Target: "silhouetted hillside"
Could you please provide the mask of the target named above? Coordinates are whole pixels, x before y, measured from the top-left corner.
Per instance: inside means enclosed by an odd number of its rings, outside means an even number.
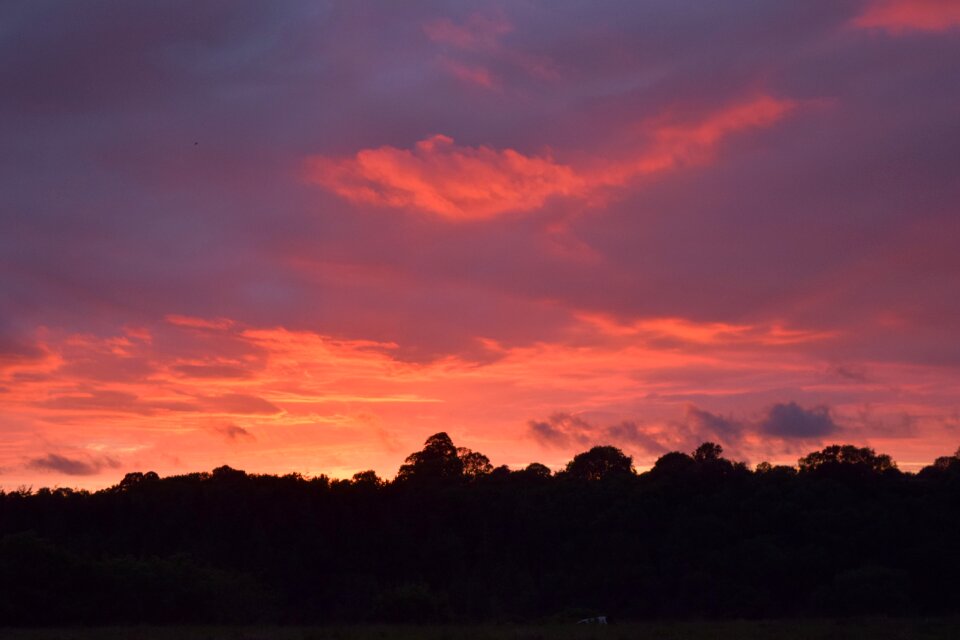
[[[760,464],[756,471],[723,458],[721,447],[707,442],[690,455],[676,452],[664,455],[649,473],[635,474],[631,459],[614,447],[597,447],[578,455],[556,475],[537,462],[522,470],[493,467],[483,454],[456,447],[443,432],[428,439],[423,450],[411,455],[392,483],[364,471],[348,481],[248,474],[225,466],[208,472],[162,478],[153,473],[129,473],[118,486],[93,493],[63,489],[0,493],[0,624],[247,622],[514,620],[603,614],[618,618],[960,613],[960,454],[941,458],[917,474],[901,473],[889,457],[852,446],[832,446],[802,458],[797,468]]]

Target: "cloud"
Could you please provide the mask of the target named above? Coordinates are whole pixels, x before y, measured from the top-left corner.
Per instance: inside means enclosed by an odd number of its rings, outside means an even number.
[[[623,445],[629,445],[640,449],[649,454],[658,454],[666,453],[670,448],[663,432],[656,430],[642,427],[634,421],[627,420],[604,428],[605,435],[613,442]]]
[[[25,363],[29,363],[42,360],[46,355],[44,351],[36,345],[27,343],[21,340],[17,340],[7,336],[0,335],[0,368]]]
[[[452,75],[458,79],[466,83],[476,85],[486,89],[494,89],[498,84],[498,82],[489,69],[481,65],[472,65],[449,59],[442,59],[442,66]]]
[[[186,378],[235,379],[248,378],[254,373],[250,370],[239,365],[219,364],[181,364],[172,366],[171,370]]]
[[[306,161],[306,178],[352,202],[386,207],[418,210],[454,220],[484,220],[510,212],[521,212],[539,209],[552,197],[585,198],[602,189],[622,186],[639,177],[708,161],[724,137],[744,129],[770,126],[795,108],[796,102],[765,96],[759,96],[720,110],[699,121],[679,122],[668,114],[645,123],[640,128],[649,142],[626,157],[614,160],[595,160],[580,168],[557,162],[549,155],[527,155],[510,148],[499,150],[485,146],[473,147],[457,145],[451,137],[438,134],[417,142],[413,149],[402,149],[390,146],[361,150],[352,157],[341,158],[313,157]]]
[[[533,438],[542,445],[557,448],[566,448],[572,446],[585,446],[597,430],[594,427],[580,417],[562,412],[553,413],[547,420],[542,421],[532,420],[528,421],[528,428]]]
[[[47,409],[78,412],[97,411],[146,415],[152,415],[159,411],[167,411],[182,412],[197,411],[201,408],[194,402],[182,400],[146,400],[133,393],[106,389],[95,389],[64,393],[39,402],[38,405]]]
[[[720,142],[729,135],[747,129],[768,127],[780,120],[798,106],[797,101],[776,98],[766,95],[759,95],[722,108],[699,120],[691,121],[680,119],[670,111],[641,123],[640,128],[650,140],[649,145],[634,157],[625,159],[604,168],[593,178],[598,184],[622,185],[637,177],[705,162],[711,158]]]
[[[742,436],[745,426],[743,422],[717,415],[698,408],[693,405],[688,405],[686,409],[686,423],[698,440],[702,441],[708,438],[718,439],[722,444],[728,444],[738,441]]]
[[[231,423],[223,424],[212,427],[213,431],[224,437],[227,441],[237,441],[242,439],[255,440],[256,438],[246,429],[238,425]]]
[[[481,50],[488,50],[497,48],[501,37],[513,30],[513,26],[501,15],[489,17],[479,13],[474,13],[464,22],[459,24],[448,18],[441,18],[428,21],[423,26],[424,33],[432,42],[451,46],[457,49],[472,51]]]
[[[833,421],[826,406],[805,410],[794,402],[777,404],[769,408],[760,420],[739,419],[723,416],[687,403],[682,420],[653,421],[648,424],[641,424],[633,420],[625,420],[607,425],[593,424],[579,415],[563,412],[555,413],[545,420],[531,420],[527,422],[528,433],[541,447],[568,451],[597,444],[609,444],[636,449],[647,455],[659,456],[669,451],[691,451],[705,441],[718,442],[726,448],[728,453],[736,456],[752,451],[758,435],[762,437],[766,447],[773,441],[783,443],[802,440],[814,441],[834,434],[840,429]]]
[[[842,365],[832,365],[827,370],[828,373],[844,379],[859,383],[865,383],[870,381],[865,367]]]
[[[269,415],[276,414],[281,411],[279,407],[260,397],[247,394],[233,393],[204,398],[202,402],[205,409],[209,411],[237,414],[262,414]]]
[[[559,412],[542,421],[534,420],[528,421],[528,432],[541,446],[558,449],[568,449],[573,447],[584,448],[592,445],[612,443],[621,446],[629,446],[638,448],[647,453],[660,454],[669,450],[665,442],[665,434],[655,429],[648,429],[639,425],[634,421],[624,421],[606,426],[594,425],[579,416],[564,412]]]
[[[832,435],[838,432],[839,428],[831,416],[829,409],[824,406],[805,409],[794,402],[774,404],[769,410],[767,415],[759,424],[759,431],[764,434],[785,439],[817,439]]]
[[[856,27],[883,29],[896,35],[912,31],[921,31],[940,32],[960,26],[960,4],[954,0],[877,0],[853,21]]]
[[[531,78],[554,81],[559,79],[559,74],[552,61],[542,54],[535,54],[503,44],[503,37],[515,30],[514,26],[501,14],[490,16],[476,13],[459,23],[447,18],[431,20],[424,24],[423,32],[431,42],[442,47],[444,51],[440,58],[442,69],[461,82],[489,90],[501,88],[501,79],[491,71],[491,64],[509,75],[511,71],[520,71],[521,85],[528,83]]]
[[[790,329],[779,325],[756,325],[713,322],[697,322],[682,318],[668,317],[656,317],[642,318],[624,324],[611,316],[595,313],[579,313],[578,319],[595,327],[600,331],[612,337],[637,337],[664,344],[684,344],[708,346],[713,345],[727,347],[738,344],[751,344],[769,346],[788,346],[801,343],[819,341],[837,337],[837,332]]]
[[[173,325],[181,327],[200,329],[223,330],[230,328],[234,324],[232,320],[221,318],[210,319],[208,318],[200,318],[174,314],[170,314],[165,317],[167,322]]]
[[[541,207],[548,198],[560,195],[575,195],[583,191],[585,183],[571,167],[557,163],[549,156],[528,156],[511,149],[498,150],[488,147],[461,147],[447,136],[435,135],[417,143],[411,151],[387,146],[359,151],[355,157],[337,160],[317,156],[308,162],[309,179],[351,201],[397,208],[413,208],[455,220],[486,219],[511,211],[527,211]]]
[[[120,467],[120,462],[112,458],[104,456],[96,458],[89,457],[85,459],[71,458],[54,453],[48,453],[47,455],[29,460],[27,466],[32,469],[41,471],[54,472],[74,476],[83,476],[96,475],[103,469],[107,468],[114,469]]]

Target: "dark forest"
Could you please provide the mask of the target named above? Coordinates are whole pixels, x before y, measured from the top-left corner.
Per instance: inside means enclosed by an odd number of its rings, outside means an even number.
[[[62,488],[0,492],[0,619],[3,624],[434,622],[564,621],[600,614],[615,619],[809,617],[879,614],[935,615],[960,613],[960,452],[940,458],[916,474],[900,472],[890,457],[850,445],[831,446],[801,458],[795,468],[761,463],[755,470],[724,458],[721,446],[707,442],[691,453],[669,452],[648,472],[636,474],[630,458],[613,446],[599,446],[578,455],[557,474],[537,462],[521,470],[492,466],[484,454],[457,447],[441,432],[410,456],[390,483],[367,471],[346,480],[248,474],[225,466],[209,472],[161,478],[153,472],[127,474],[117,486],[92,493]]]

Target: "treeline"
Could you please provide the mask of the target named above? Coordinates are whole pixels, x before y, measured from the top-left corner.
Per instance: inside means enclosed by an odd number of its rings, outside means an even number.
[[[483,454],[457,447],[441,432],[408,458],[392,483],[366,471],[349,480],[247,474],[230,468],[163,478],[154,473],[129,473],[118,486],[93,493],[60,488],[0,493],[0,625],[237,622],[403,622],[564,620],[601,614],[614,618],[757,617],[886,614],[960,614],[960,453],[939,459],[916,474],[902,473],[888,456],[852,446],[832,446],[801,458],[797,467],[759,465],[755,470],[723,458],[721,447],[707,442],[690,455],[676,452],[663,455],[650,472],[635,474],[631,459],[614,446],[596,447],[575,457],[561,473],[535,463],[522,470],[493,467]]]

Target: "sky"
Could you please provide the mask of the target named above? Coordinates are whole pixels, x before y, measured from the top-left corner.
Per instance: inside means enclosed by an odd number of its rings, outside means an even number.
[[[714,440],[735,460],[789,463],[832,442],[875,447],[911,471],[957,449],[960,439],[960,5],[953,0],[486,2],[283,2],[192,0],[81,3],[17,0],[0,5],[0,413],[0,486],[108,487],[133,470],[177,475],[227,465],[253,472],[347,477],[366,468],[392,479],[404,458],[437,431],[514,469],[538,461],[555,469],[597,443],[621,447],[642,471],[663,454]]]

